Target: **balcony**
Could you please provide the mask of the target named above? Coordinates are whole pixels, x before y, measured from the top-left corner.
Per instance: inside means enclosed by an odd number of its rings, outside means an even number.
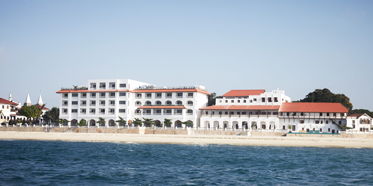
[[[171,115],[173,113],[163,113],[163,115]]]
[[[94,115],[96,113],[94,112],[89,112],[89,114]]]
[[[95,103],[91,103],[90,106],[96,106],[96,104]]]
[[[173,115],[182,115],[182,113],[176,113]]]
[[[86,104],[80,104],[80,106],[86,106]]]
[[[151,115],[151,113],[143,113],[143,115]]]
[[[95,94],[93,97],[91,94],[90,98],[96,98]]]

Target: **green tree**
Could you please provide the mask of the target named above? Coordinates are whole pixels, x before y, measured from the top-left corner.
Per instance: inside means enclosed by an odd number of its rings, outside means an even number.
[[[105,125],[105,119],[101,117],[99,117],[97,123],[99,123],[101,125]]]
[[[352,103],[350,103],[350,100],[346,95],[342,94],[336,94],[332,93],[329,89],[325,88],[323,89],[317,89],[313,92],[311,92],[308,94],[307,94],[305,98],[294,102],[323,102],[340,103],[346,107],[347,109],[351,110],[353,107]]]
[[[172,119],[166,119],[165,117],[164,122],[164,124],[166,127],[170,127],[172,123],[171,120]]]
[[[40,117],[42,113],[42,109],[40,108],[38,108],[40,107],[36,105],[32,105],[30,106],[23,106],[19,111],[20,114],[26,117],[27,117],[28,120],[30,120],[30,126],[32,123],[31,118],[36,118]]]
[[[134,117],[134,121],[132,123],[136,126],[140,126],[141,127],[143,122],[142,121],[141,119],[135,118]]]
[[[78,125],[81,127],[86,125],[86,120],[85,119],[81,119],[78,124],[77,122],[77,126]]]
[[[216,99],[219,98],[223,98],[220,96],[216,96],[216,93],[214,92],[212,93],[210,94],[212,95],[208,95],[208,106],[211,106],[216,104]]]
[[[69,120],[65,119],[60,119],[60,118],[56,121],[60,124],[63,125],[64,123],[71,122]]]
[[[59,118],[59,109],[57,107],[53,107],[52,109],[44,113],[44,115],[42,116],[44,120],[45,121],[49,121],[56,122]]]
[[[123,117],[118,116],[119,118],[120,119],[115,121],[124,125],[126,125],[126,123],[127,121],[122,118]]]
[[[154,125],[154,121],[152,119],[148,118],[143,118],[143,122],[144,126],[148,127],[152,127],[150,126]]]
[[[193,122],[189,120],[181,123],[184,124],[188,127],[193,127]]]

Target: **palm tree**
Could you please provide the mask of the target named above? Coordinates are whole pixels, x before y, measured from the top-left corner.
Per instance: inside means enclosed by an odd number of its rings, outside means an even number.
[[[124,125],[126,125],[126,122],[128,122],[121,117],[119,116],[118,115],[119,119],[120,120],[116,120],[116,122],[121,123]]]
[[[148,118],[143,118],[144,121],[143,122],[146,127],[149,127],[147,126],[152,127],[150,126],[154,125],[154,121],[152,119]]]
[[[166,127],[170,127],[172,123],[171,120],[172,119],[166,119],[165,117],[164,122],[164,124]]]
[[[141,119],[135,118],[134,117],[134,121],[132,122],[135,126],[139,126],[137,125],[142,126],[143,121]]]
[[[99,117],[97,123],[99,123],[101,125],[105,125],[105,119],[101,117]]]

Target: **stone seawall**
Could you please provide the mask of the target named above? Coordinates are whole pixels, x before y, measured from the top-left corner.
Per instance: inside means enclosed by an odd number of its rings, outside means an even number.
[[[373,139],[373,134],[357,133],[349,133],[333,134],[335,135],[329,134],[290,134],[292,133],[286,135],[289,137],[309,137],[326,138],[358,138]]]

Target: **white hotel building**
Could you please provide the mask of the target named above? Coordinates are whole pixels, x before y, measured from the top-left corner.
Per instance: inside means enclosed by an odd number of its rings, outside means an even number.
[[[200,86],[177,88],[157,88],[153,85],[146,83],[128,79],[101,79],[99,80],[88,80],[88,87],[84,87],[75,89],[63,89],[57,92],[60,96],[60,118],[70,121],[65,125],[73,126],[77,124],[81,119],[85,119],[90,126],[99,126],[97,122],[100,116],[105,119],[105,126],[112,126],[116,120],[119,120],[119,116],[123,118],[130,125],[135,118],[152,118],[159,127],[166,117],[172,121],[172,126],[182,126],[181,122],[192,121],[194,127],[199,126],[199,121],[200,115],[199,108],[206,107],[208,102],[208,95],[211,95],[206,91],[204,86]]]

